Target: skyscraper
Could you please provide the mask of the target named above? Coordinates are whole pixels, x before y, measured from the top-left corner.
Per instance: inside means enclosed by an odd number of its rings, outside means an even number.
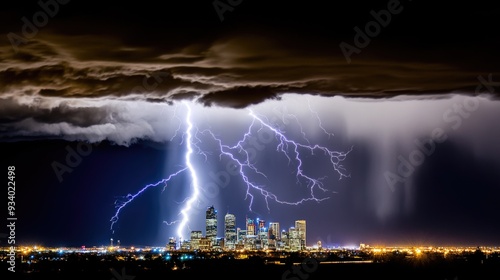
[[[271,222],[269,225],[269,239],[274,240],[280,240],[280,226],[278,222]]]
[[[262,219],[257,218],[257,223],[258,227],[257,232],[258,239],[267,239],[267,228],[265,226],[265,220],[260,220]]]
[[[229,214],[229,213],[225,215],[225,228],[224,233],[225,231],[224,247],[228,249],[234,249],[237,240],[236,231],[236,226],[235,215],[233,214]]]
[[[257,219],[258,223],[258,226],[259,230],[263,228],[265,228],[265,220]]]
[[[238,244],[243,244],[245,240],[247,235],[246,230],[243,230],[239,228],[237,228],[237,240]]]
[[[217,241],[217,209],[216,211],[213,205],[211,207],[207,208],[206,213],[206,237],[210,240],[212,245],[215,245]]]
[[[300,251],[301,249],[301,241],[299,231],[299,229],[295,227],[290,227],[288,233],[288,249],[292,251]]]
[[[200,246],[200,240],[202,237],[202,232],[200,231],[191,231],[190,239],[191,245],[191,249],[195,250],[199,250]]]
[[[306,248],[306,221],[304,220],[298,220],[296,221],[295,222],[295,228],[297,229],[300,241],[301,246],[301,250],[305,250]]]
[[[247,235],[255,235],[256,233],[255,229],[255,225],[253,219],[249,218],[247,218],[246,221],[246,229]]]

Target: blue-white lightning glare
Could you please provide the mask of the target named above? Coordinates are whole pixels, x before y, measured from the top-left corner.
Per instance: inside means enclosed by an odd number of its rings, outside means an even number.
[[[201,133],[210,135],[218,144],[219,152],[219,157],[226,156],[232,160],[237,166],[241,177],[246,186],[246,198],[250,200],[249,209],[251,212],[254,199],[254,193],[260,194],[264,198],[268,210],[270,210],[269,203],[269,199],[281,204],[296,205],[309,201],[320,202],[330,197],[317,197],[314,190],[319,190],[323,192],[329,191],[323,187],[322,178],[315,178],[305,173],[303,169],[303,163],[302,159],[304,152],[309,152],[312,156],[316,152],[320,152],[328,158],[334,171],[339,175],[339,179],[345,177],[349,177],[341,163],[352,149],[345,152],[335,151],[320,145],[311,145],[300,126],[301,133],[308,144],[304,144],[290,139],[281,131],[271,125],[269,121],[265,121],[262,117],[257,116],[252,110],[249,110],[249,116],[253,119],[242,139],[232,146],[226,144],[211,131],[207,130],[202,131]],[[250,176],[262,176],[266,178],[265,172],[260,171],[252,161],[250,153],[245,148],[245,144],[250,138],[255,126],[259,126],[257,130],[264,129],[268,129],[273,133],[277,140],[276,151],[284,154],[290,164],[294,161],[296,168],[294,173],[299,184],[304,182],[310,191],[310,196],[302,198],[296,201],[288,201],[282,200],[268,189],[265,185],[256,184],[250,178]],[[327,135],[331,136],[333,134],[326,132],[319,122],[320,127]],[[298,121],[297,117],[293,115],[293,118]],[[242,159],[237,156],[243,155]]]
[[[116,200],[115,203],[115,208],[117,209],[114,216],[111,219],[111,228],[110,228],[113,232],[114,234],[113,227],[115,224],[119,219],[119,215],[123,208],[133,201],[133,200],[139,196],[145,191],[150,188],[156,187],[163,184],[166,188],[167,183],[174,177],[178,175],[187,169],[188,168],[183,168],[172,174],[167,178],[161,180],[156,183],[152,184],[149,184],[145,186],[135,194],[129,194],[125,196],[124,200]]]
[[[186,202],[184,207],[181,211],[182,219],[177,229],[177,236],[183,239],[183,232],[189,221],[189,212],[191,209],[194,202],[198,200],[199,190],[199,185],[198,176],[195,168],[192,163],[191,158],[193,153],[192,140],[192,135],[193,125],[191,119],[191,109],[188,103],[185,100],[183,103],[187,109],[186,120],[187,127],[186,132],[186,143],[187,149],[185,157],[186,166],[189,171],[191,178],[192,194]]]
[[[210,129],[199,130],[193,122],[190,102],[182,101],[187,113],[183,118],[177,116],[177,104],[174,113],[174,119],[180,123],[171,140],[176,137],[179,131],[184,127],[181,144],[185,144],[185,153],[183,167],[156,183],[147,185],[134,195],[128,194],[122,202],[115,202],[117,210],[115,214],[111,219],[111,230],[118,220],[121,210],[148,189],[163,184],[165,188],[168,181],[186,170],[189,174],[190,182],[188,195],[182,203],[182,208],[179,213],[180,219],[173,222],[164,222],[168,227],[177,223],[176,235],[182,240],[187,228],[189,228],[190,218],[194,203],[200,203],[200,173],[202,169],[194,164],[195,156],[204,156],[206,161],[208,156],[201,148],[204,143],[209,146],[215,142],[215,152],[219,159],[226,157],[236,165],[240,177],[246,188],[246,194],[245,199],[249,199],[249,210],[252,211],[255,195],[259,195],[265,200],[266,206],[270,210],[269,202],[273,201],[277,203],[289,205],[296,205],[310,201],[320,202],[330,197],[326,196],[317,197],[317,192],[333,192],[323,186],[323,179],[328,176],[318,178],[305,172],[303,157],[308,156],[324,157],[329,160],[332,170],[341,178],[349,176],[341,164],[352,149],[345,151],[336,151],[318,144],[311,144],[300,124],[299,119],[291,113],[289,117],[293,118],[300,129],[302,142],[294,140],[283,130],[263,116],[258,115],[253,110],[248,110],[248,116],[251,121],[242,137],[236,143],[229,145],[220,137]],[[276,138],[267,145],[273,145],[277,153],[281,153],[287,158],[299,185],[304,186],[309,190],[309,195],[294,201],[289,201],[281,199],[270,190],[269,186],[256,183],[258,178],[267,178],[266,171],[259,169],[258,164],[249,152],[248,145],[256,139],[252,134],[265,129]],[[308,106],[311,112],[317,120],[319,128],[329,137],[334,135],[325,130],[317,113]],[[207,168],[203,168],[203,172],[208,172]]]

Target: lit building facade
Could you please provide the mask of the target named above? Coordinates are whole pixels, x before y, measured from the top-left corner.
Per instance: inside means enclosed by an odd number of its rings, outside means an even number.
[[[224,248],[229,249],[234,249],[237,242],[236,222],[235,215],[233,214],[229,214],[229,213],[225,215],[225,224],[224,233],[225,231],[224,240]]]
[[[244,244],[246,237],[247,234],[246,230],[238,228],[237,229],[237,243],[240,244]]]
[[[301,250],[301,241],[298,228],[294,227],[290,227],[288,233],[288,250],[293,251],[297,251]]]
[[[190,248],[193,250],[199,250],[200,248],[200,240],[202,237],[202,231],[191,231],[190,238]]]
[[[265,220],[257,219],[258,227],[259,231],[261,230],[259,229],[265,228]]]
[[[217,242],[217,209],[216,211],[213,205],[206,210],[206,238],[210,240],[211,244],[215,245]]]
[[[278,241],[279,243],[280,237],[280,230],[279,223],[275,222],[271,222],[270,224],[269,222],[268,237],[268,249],[277,249],[279,246]]]
[[[248,236],[254,236],[256,233],[255,228],[255,224],[253,219],[249,218],[247,218],[246,221],[246,232]]]
[[[191,231],[191,238],[174,247],[175,241],[170,239],[170,249],[199,250],[240,250],[244,249],[249,250],[263,250],[296,251],[302,251],[307,249],[306,221],[303,219],[299,220],[295,220],[294,224],[287,230],[281,229],[279,222],[269,222],[267,228],[265,221],[258,218],[254,219],[245,216],[245,228],[236,227],[236,215],[228,213],[224,216],[223,233],[222,237],[217,238],[218,224],[217,211],[212,204],[206,211],[206,233],[203,237],[201,231]],[[321,244],[317,246],[321,249]]]
[[[269,239],[272,240],[280,240],[280,226],[278,222],[271,222],[269,225]]]
[[[289,232],[284,230],[282,230],[280,236],[280,240],[277,247],[278,248],[281,250],[289,250]]]
[[[268,247],[268,229],[262,224],[264,226],[260,227],[261,224],[259,222],[259,228],[257,237],[258,241],[256,245],[257,245],[257,249],[267,249]]]
[[[300,250],[305,250],[306,248],[306,221],[304,220],[299,220],[295,221],[295,227],[299,236],[300,244]]]
[[[177,249],[177,245],[175,237],[171,237],[170,236],[169,241],[167,246],[168,250],[175,250]]]

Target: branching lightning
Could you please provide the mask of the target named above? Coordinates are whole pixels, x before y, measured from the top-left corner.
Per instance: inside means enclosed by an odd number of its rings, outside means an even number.
[[[147,185],[135,194],[126,196],[124,201],[115,201],[116,213],[111,219],[111,230],[118,220],[121,210],[148,189],[164,184],[163,191],[170,180],[184,171],[188,171],[190,182],[189,194],[184,200],[179,214],[181,219],[171,222],[162,221],[168,226],[177,224],[176,235],[182,239],[185,229],[189,228],[190,216],[193,206],[199,199],[200,193],[199,168],[195,165],[193,160],[195,155],[202,155],[206,161],[213,152],[203,152],[200,146],[205,143],[216,143],[215,154],[221,159],[226,157],[235,163],[241,179],[246,187],[246,194],[245,199],[249,199],[249,210],[252,211],[255,195],[261,196],[265,201],[268,210],[270,210],[269,202],[273,201],[277,203],[289,205],[298,205],[309,201],[320,202],[330,197],[318,197],[316,192],[332,192],[324,187],[323,181],[325,177],[318,178],[304,171],[304,156],[322,156],[329,160],[332,170],[339,176],[339,180],[349,176],[341,163],[352,149],[344,152],[332,150],[319,144],[311,144],[300,124],[298,117],[292,114],[281,117],[293,118],[300,129],[301,141],[297,141],[285,132],[283,128],[272,124],[265,116],[261,116],[248,109],[248,115],[251,121],[242,137],[234,144],[228,144],[220,137],[210,129],[199,130],[192,122],[192,109],[187,101],[182,102],[187,111],[183,120],[177,114],[177,106],[174,112],[174,117],[179,123],[174,135],[171,140],[177,136],[183,126],[184,130],[180,145],[186,145],[183,167],[156,183]],[[309,195],[294,201],[289,201],[281,199],[264,184],[259,184],[257,179],[268,179],[266,171],[260,170],[252,152],[247,148],[248,144],[256,140],[253,134],[262,130],[266,130],[275,136],[271,144],[277,152],[285,156],[288,161],[288,165],[292,168],[298,184],[308,188]],[[319,128],[329,137],[334,135],[324,128],[318,115],[308,103],[310,112],[317,118]]]
[[[309,201],[321,202],[329,197],[318,198],[315,194],[315,188],[327,193],[328,190],[323,187],[322,178],[315,178],[306,174],[303,169],[303,151],[308,151],[312,156],[317,151],[321,152],[328,157],[332,167],[338,174],[341,178],[350,176],[345,173],[345,168],[340,164],[352,149],[346,152],[333,151],[321,145],[311,145],[295,115],[291,115],[297,122],[299,126],[301,134],[307,143],[305,144],[289,139],[284,132],[279,129],[272,126],[269,121],[265,121],[262,117],[257,116],[252,110],[249,110],[249,116],[253,119],[242,139],[232,146],[226,144],[211,131],[207,130],[202,131],[201,133],[210,135],[218,144],[220,153],[219,157],[226,156],[236,163],[241,177],[246,186],[246,198],[250,200],[249,209],[251,212],[254,199],[252,192],[258,193],[264,198],[268,210],[270,210],[269,205],[269,199],[281,204],[296,205]],[[252,175],[259,175],[267,178],[264,172],[259,170],[252,161],[250,153],[245,147],[245,143],[250,141],[252,132],[257,125],[259,129],[268,129],[273,132],[277,140],[276,151],[285,155],[289,163],[295,162],[296,166],[295,175],[298,183],[304,180],[310,191],[310,196],[296,201],[286,201],[279,199],[277,195],[266,189],[266,186],[254,183],[249,177]],[[326,133],[331,136],[320,124],[320,128]],[[244,155],[242,159],[238,156]]]
[[[166,185],[172,178],[178,175],[187,169],[187,167],[183,168],[172,174],[167,178],[161,180],[156,183],[152,184],[149,184],[145,186],[135,194],[129,194],[126,196],[124,201],[120,201],[116,200],[115,203],[115,208],[117,209],[114,216],[111,219],[111,230],[113,230],[113,227],[115,223],[119,220],[119,215],[122,209],[130,203],[137,197],[141,195],[142,193],[150,188],[160,186],[158,185],[165,184],[166,187]]]
[[[180,213],[181,217],[180,221],[177,220],[172,222],[162,221],[168,226],[178,223],[177,234],[182,240],[184,228],[188,227],[189,217],[189,213],[194,202],[198,201],[199,187],[199,182],[197,173],[192,161],[192,157],[195,147],[198,151],[198,154],[201,154],[207,157],[196,144],[201,141],[196,134],[193,134],[193,130],[197,131],[194,126],[191,120],[191,109],[188,103],[184,100],[183,104],[185,105],[187,113],[185,119],[186,129],[182,136],[181,146],[185,142],[186,147],[185,162],[185,167],[172,174],[168,178],[163,179],[156,183],[144,186],[141,190],[134,194],[129,194],[126,196],[124,201],[115,201],[115,206],[116,210],[115,214],[111,219],[111,231],[118,220],[121,210],[144,192],[150,188],[159,186],[164,183],[163,192],[167,186],[167,182],[184,171],[188,171],[191,179],[191,187],[192,185],[191,195],[184,200],[184,206]],[[174,112],[174,118],[180,121],[180,119],[177,115],[177,106]],[[181,127],[180,124],[171,140],[177,135]]]
[[[318,122],[318,125],[321,130],[327,135],[329,139],[334,136],[334,134],[329,132],[324,128],[321,120],[317,112],[313,110],[311,106],[310,101],[311,100],[307,99],[309,111],[310,111],[313,116],[314,114],[314,116]]]
[[[183,230],[189,221],[189,212],[194,202],[197,201],[199,193],[199,188],[198,175],[196,174],[196,170],[192,163],[191,159],[193,152],[192,135],[193,125],[191,119],[191,109],[186,101],[182,102],[184,103],[187,109],[186,121],[187,125],[186,134],[186,139],[187,151],[185,157],[186,164],[190,174],[192,182],[192,194],[186,202],[185,207],[181,211],[182,218],[181,222],[178,227],[177,232],[177,236],[182,238],[183,234]]]

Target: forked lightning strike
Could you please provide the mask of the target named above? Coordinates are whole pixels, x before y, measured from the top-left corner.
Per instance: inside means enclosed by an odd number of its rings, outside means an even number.
[[[296,205],[309,201],[320,202],[330,197],[325,197],[319,198],[315,196],[315,188],[327,193],[328,190],[323,187],[322,178],[315,178],[306,174],[303,169],[302,155],[304,151],[309,152],[313,156],[315,151],[322,152],[329,160],[333,169],[339,174],[340,178],[349,177],[345,172],[345,168],[340,164],[352,149],[346,152],[333,151],[321,145],[311,145],[301,126],[300,132],[307,144],[300,143],[289,139],[283,132],[269,124],[251,110],[249,110],[249,115],[253,119],[242,139],[232,146],[226,144],[211,131],[207,130],[202,131],[201,133],[210,135],[218,144],[220,152],[219,157],[226,156],[230,158],[237,166],[241,177],[247,188],[245,197],[250,199],[249,208],[251,212],[254,198],[252,191],[262,195],[266,203],[267,209],[270,210],[269,205],[269,199],[281,204]],[[251,155],[245,148],[245,143],[248,142],[256,125],[259,125],[258,129],[269,129],[273,133],[277,140],[276,151],[283,153],[291,164],[293,160],[296,164],[295,175],[298,183],[305,181],[307,186],[310,190],[310,196],[301,199],[297,201],[288,201],[280,200],[278,196],[266,189],[264,185],[260,185],[253,182],[249,177],[253,175],[262,176],[267,178],[264,172],[260,171],[252,162]],[[327,132],[320,124],[320,128],[330,137],[333,134]],[[298,119],[292,115],[299,125]],[[242,160],[237,156],[243,155]]]
[[[188,168],[184,168],[172,174],[167,178],[161,180],[156,183],[152,184],[149,184],[145,186],[139,191],[135,194],[129,194],[125,197],[125,201],[120,201],[116,200],[115,203],[115,208],[117,209],[114,216],[111,219],[111,229],[112,231],[115,224],[119,219],[119,215],[122,209],[130,203],[137,197],[143,193],[143,192],[152,187],[156,187],[162,184],[166,184],[174,177],[178,175],[187,169]]]
[[[198,201],[200,190],[199,176],[193,162],[194,151],[197,150],[197,154],[202,155],[207,159],[207,155],[200,147],[203,137],[209,137],[218,144],[218,154],[220,159],[225,156],[232,160],[237,165],[240,177],[246,186],[246,194],[245,199],[250,199],[249,208],[251,212],[255,194],[262,195],[269,211],[269,199],[281,204],[296,205],[309,201],[319,202],[330,197],[315,197],[315,189],[325,192],[329,191],[323,187],[322,178],[316,178],[307,174],[303,169],[303,154],[314,155],[317,151],[327,158],[331,164],[332,169],[338,174],[340,178],[349,177],[341,163],[352,149],[345,152],[335,151],[317,144],[312,145],[300,126],[300,134],[307,144],[293,140],[281,130],[272,125],[263,117],[256,115],[251,109],[248,114],[252,119],[251,123],[241,139],[234,145],[228,145],[208,128],[200,132],[192,121],[192,109],[187,101],[182,101],[186,110],[186,115],[183,122],[176,114],[177,106],[173,117],[181,123],[184,122],[185,130],[182,137],[181,145],[185,143],[186,149],[184,160],[185,166],[168,177],[154,184],[147,185],[134,195],[129,194],[125,197],[125,201],[115,203],[117,210],[115,214],[111,219],[111,231],[117,221],[121,210],[148,189],[163,184],[167,184],[170,180],[184,171],[188,171],[191,180],[190,189],[190,194],[183,202],[184,206],[180,212],[181,219],[173,222],[162,221],[168,225],[178,224],[176,235],[182,239],[185,228],[189,228],[189,217],[194,203]],[[294,201],[287,201],[279,199],[277,195],[266,189],[265,185],[256,184],[250,177],[257,176],[267,178],[265,172],[261,171],[252,161],[251,153],[245,148],[245,144],[251,140],[254,129],[266,129],[273,133],[276,140],[276,151],[283,154],[288,159],[289,164],[293,163],[296,168],[294,172],[298,183],[306,185],[310,192],[310,196]],[[308,107],[318,121],[319,128],[330,137],[334,135],[325,130],[317,113]],[[176,136],[182,125],[179,125],[172,139]],[[291,115],[299,125],[298,119],[295,115]]]
[[[185,157],[185,161],[191,177],[192,194],[186,202],[185,207],[181,211],[182,219],[178,227],[177,231],[177,235],[182,239],[183,235],[183,230],[189,221],[189,212],[191,209],[192,205],[198,198],[199,192],[199,188],[198,175],[196,174],[196,170],[191,161],[191,159],[193,152],[193,146],[192,142],[193,134],[192,136],[193,125],[191,119],[191,109],[186,101],[182,102],[184,103],[187,109],[186,121],[187,125],[186,134],[186,143],[187,149]]]

